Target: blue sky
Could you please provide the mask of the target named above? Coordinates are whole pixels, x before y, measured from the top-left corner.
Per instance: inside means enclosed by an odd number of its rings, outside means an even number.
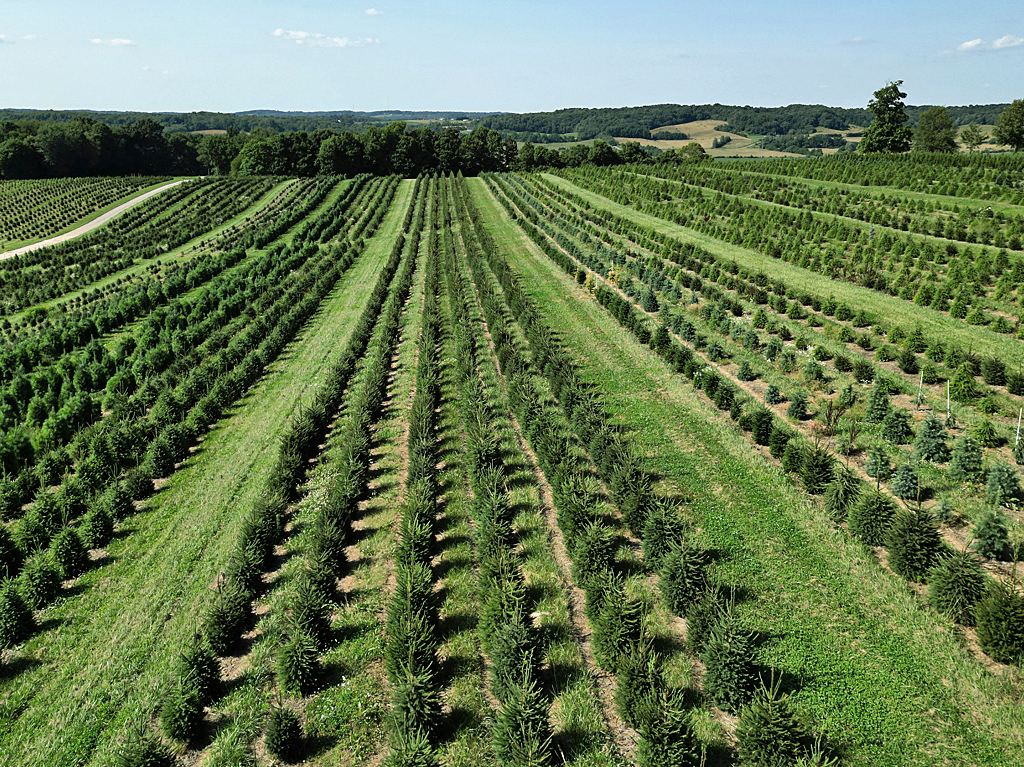
[[[849,2],[838,7],[820,0],[769,3],[728,0],[719,3],[538,0],[404,2],[397,0],[212,0],[134,1],[3,0],[0,10],[0,107],[191,111],[378,109],[497,111],[539,111],[574,106],[620,106],[670,102],[775,105],[804,102],[861,108],[887,80],[903,79],[908,103],[953,105],[1001,102],[1024,97],[1024,14],[1019,0],[972,3],[931,0]]]

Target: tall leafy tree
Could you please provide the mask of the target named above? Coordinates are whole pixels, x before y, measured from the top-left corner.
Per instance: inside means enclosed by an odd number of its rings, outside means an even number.
[[[987,137],[985,133],[978,124],[972,122],[961,130],[959,137],[959,142],[966,146],[970,152],[974,151],[982,144],[986,141]]]
[[[935,106],[922,113],[913,134],[913,148],[918,151],[953,153],[957,150],[956,127],[947,109],[941,106]]]
[[[999,143],[1011,146],[1015,152],[1024,149],[1024,99],[1016,99],[1003,111],[998,120],[993,135]]]
[[[906,124],[908,118],[905,112],[903,99],[908,95],[899,88],[903,80],[888,83],[874,93],[874,98],[868,102],[868,108],[874,116],[873,122],[865,129],[860,148],[862,152],[876,152],[897,153],[909,151],[911,145],[912,131]]]

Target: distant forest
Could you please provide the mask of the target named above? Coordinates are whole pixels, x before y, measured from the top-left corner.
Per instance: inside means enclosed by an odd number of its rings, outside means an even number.
[[[482,119],[479,124],[524,140],[523,134],[544,135],[548,141],[556,141],[565,136],[574,136],[581,141],[601,137],[650,138],[651,129],[701,120],[724,120],[732,132],[763,135],[807,134],[817,128],[827,128],[845,131],[854,125],[866,128],[874,116],[866,109],[848,109],[818,105],[795,104],[784,107],[751,107],[747,106],[662,104],[649,106],[595,109],[563,109],[550,112],[493,115]],[[949,114],[957,125],[972,123],[994,124],[1007,104],[948,107]],[[929,106],[906,106],[906,112],[912,126]]]

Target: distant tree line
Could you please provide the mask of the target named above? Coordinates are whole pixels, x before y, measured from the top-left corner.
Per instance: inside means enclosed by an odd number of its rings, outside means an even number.
[[[484,171],[507,171],[518,158],[517,142],[485,127],[465,132],[452,126],[439,131],[426,126],[409,131],[405,122],[394,122],[384,126],[370,126],[360,132],[321,130],[278,133],[259,128],[247,134],[231,129],[224,134],[168,133],[149,117],[116,129],[86,116],[66,122],[9,121],[0,123],[0,179],[119,175],[189,175],[212,174],[311,176],[321,174],[400,174],[410,178],[424,171],[457,172],[472,176]]]

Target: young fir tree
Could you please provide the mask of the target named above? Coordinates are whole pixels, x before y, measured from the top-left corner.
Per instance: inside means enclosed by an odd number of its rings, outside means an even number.
[[[636,729],[645,724],[651,713],[648,698],[653,694],[663,694],[667,686],[660,667],[660,659],[649,643],[645,642],[622,656],[616,682],[615,703],[617,712],[626,724]]]
[[[942,422],[932,414],[929,414],[922,425],[914,444],[915,453],[920,459],[939,463],[943,463],[949,460],[950,452],[947,442],[947,431]]]
[[[19,643],[30,636],[37,627],[31,610],[19,592],[14,582],[9,580],[0,584],[0,650],[6,649]]]
[[[937,562],[943,550],[942,541],[935,518],[926,510],[899,512],[888,534],[887,546],[889,553],[889,566],[896,572],[909,580],[920,582],[926,582],[930,571]]]
[[[978,395],[977,384],[972,370],[970,364],[965,362],[958,367],[953,377],[950,381],[949,388],[950,397],[954,400],[961,403],[968,403],[975,399]]]
[[[666,604],[671,611],[677,615],[685,615],[690,606],[707,590],[708,583],[705,571],[703,553],[694,547],[681,545],[675,547],[664,559],[660,569],[660,588]]]
[[[767,405],[774,405],[779,404],[784,401],[784,397],[779,389],[774,385],[770,384],[765,391],[765,401]]]
[[[1024,465],[1024,439],[1020,439],[1015,442],[1013,449],[1013,457],[1016,464],[1020,465]]]
[[[949,477],[955,481],[975,481],[981,478],[983,462],[983,451],[980,445],[970,436],[965,434],[960,437],[954,445],[950,465]]]
[[[797,391],[792,396],[790,400],[790,404],[787,410],[787,417],[796,421],[801,421],[806,417],[809,400],[807,394],[802,391]]]
[[[732,620],[724,620],[713,629],[709,640],[700,657],[705,667],[704,690],[716,706],[731,713],[736,713],[752,698],[757,680],[757,673],[751,634],[741,628]]]
[[[265,746],[270,755],[285,762],[293,762],[297,760],[300,752],[302,740],[302,728],[298,715],[290,709],[278,705],[271,708],[265,733]]]
[[[973,425],[970,431],[972,437],[983,447],[997,447],[1000,441],[998,434],[994,425],[990,419],[986,418]]]
[[[913,465],[909,464],[903,464],[896,471],[891,482],[891,488],[894,496],[902,500],[910,500],[908,501],[920,500],[920,496],[922,491],[918,475]]]
[[[748,360],[742,360],[737,373],[737,379],[745,382],[754,380],[758,378],[758,374]]]
[[[985,596],[981,599],[976,608],[977,638],[982,649],[996,661],[1002,663],[1020,663],[1024,657],[1024,596],[1018,584],[1012,581],[993,581],[989,582]]]
[[[638,767],[698,767],[704,763],[701,746],[692,731],[683,691],[654,690],[648,695],[645,703],[651,714],[645,717],[639,727],[640,741],[636,750],[636,760]]]
[[[278,650],[276,660],[276,672],[279,685],[285,692],[303,695],[308,694],[314,687],[319,677],[321,667],[316,640],[298,631],[293,631]]]
[[[986,495],[989,502],[996,505],[1013,506],[1021,494],[1021,487],[1019,478],[1016,471],[1006,463],[996,462],[989,467],[986,480]]]
[[[975,538],[974,545],[975,550],[983,557],[997,559],[1005,559],[1009,557],[1010,551],[1010,546],[1006,516],[1000,508],[991,508],[979,521],[975,528],[974,534]]]
[[[914,435],[910,423],[910,415],[908,411],[901,409],[893,409],[883,418],[881,433],[883,438],[892,443],[898,445],[904,444]]]
[[[551,745],[552,734],[548,717],[548,711],[537,683],[531,679],[527,679],[515,688],[515,693],[502,705],[497,714],[493,730],[493,742],[497,764],[503,767],[544,767],[550,764],[552,756]]]
[[[878,381],[873,388],[868,401],[866,414],[864,420],[869,423],[882,423],[890,410],[890,402],[888,388],[882,381]]]
[[[818,445],[811,445],[804,452],[800,473],[805,490],[809,493],[816,495],[823,493],[832,480],[833,472],[833,460],[826,449]]]
[[[849,510],[859,497],[862,491],[861,483],[852,470],[848,465],[842,464],[834,472],[833,478],[826,490],[824,502],[825,509],[835,521],[840,522],[845,521]]]
[[[884,544],[897,508],[894,501],[890,497],[876,489],[874,492],[864,493],[850,510],[848,517],[848,528],[850,533],[863,542],[872,546],[880,546]]]
[[[941,558],[929,574],[929,601],[935,609],[960,624],[970,626],[974,625],[975,607],[984,594],[986,578],[979,562],[964,549],[963,551]]]
[[[664,557],[676,547],[684,543],[686,532],[685,521],[679,509],[672,504],[664,503],[656,503],[649,513],[645,521],[642,542],[642,550],[645,564],[653,570],[659,569]]]
[[[803,742],[807,735],[806,731],[795,714],[788,696],[780,696],[777,684],[767,688],[762,684],[755,694],[749,706],[743,709],[736,730],[737,751],[742,764],[773,766],[791,765],[796,764],[805,751]]]
[[[884,448],[880,446],[874,446],[869,452],[865,465],[865,470],[868,475],[876,480],[883,481],[887,480],[891,473],[892,468],[886,452]]]

